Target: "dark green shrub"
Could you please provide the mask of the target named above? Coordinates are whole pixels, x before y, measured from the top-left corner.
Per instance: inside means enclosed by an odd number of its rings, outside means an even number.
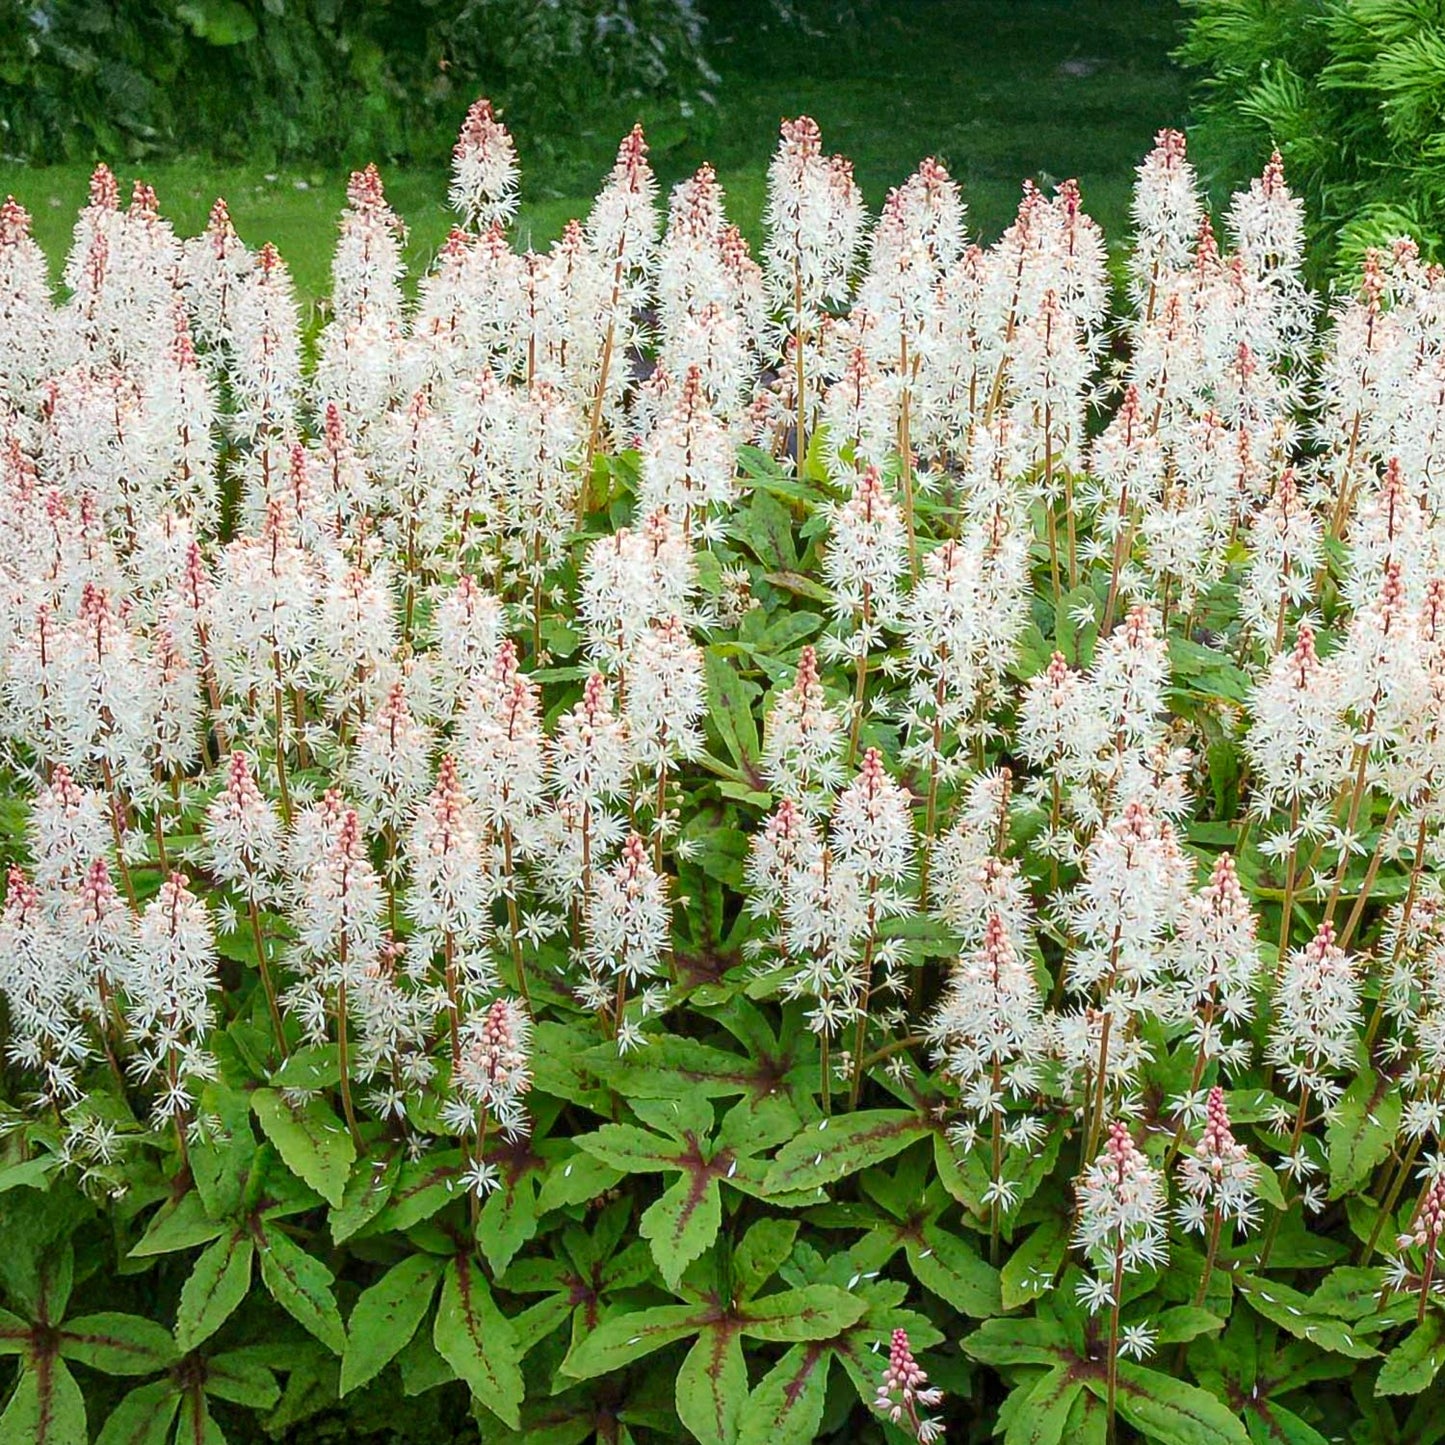
[[[1255,173],[1272,144],[1280,149],[1292,186],[1306,196],[1312,221],[1312,263],[1318,273],[1356,268],[1364,249],[1408,231],[1429,255],[1439,255],[1445,246],[1438,217],[1445,198],[1445,6],[1435,0],[1185,0],[1193,18],[1177,58],[1200,74],[1194,155],[1222,193]]]
[[[567,137],[618,109],[627,115],[641,98],[660,103],[687,127],[709,108],[701,20],[691,0],[571,0],[555,5],[523,0],[396,0],[386,4],[350,0],[167,0],[143,5],[114,0],[8,0],[0,9],[0,150],[32,161],[150,155],[199,150],[241,158],[445,155],[457,114],[479,90],[486,90],[535,136]]]

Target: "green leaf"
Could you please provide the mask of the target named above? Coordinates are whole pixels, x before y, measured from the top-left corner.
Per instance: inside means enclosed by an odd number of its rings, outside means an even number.
[[[62,1319],[66,1312],[74,1284],[75,1251],[72,1243],[68,1239],[57,1247],[45,1251],[41,1258],[37,1276],[38,1288],[34,1318],[53,1322]],[[43,1201],[39,1207],[48,1211],[48,1207]]]
[[[31,1319],[61,1320],[73,1280],[73,1252],[68,1239],[85,1220],[94,1218],[91,1207],[79,1192],[60,1181],[42,1196],[28,1189],[0,1195],[0,1283],[14,1305],[23,1309]]]
[[[764,567],[790,569],[796,567],[798,561],[793,540],[791,512],[765,489],[755,489],[750,505],[733,516],[729,530],[748,544]]]
[[[401,1377],[403,1391],[409,1396],[421,1394],[437,1387],[457,1380],[456,1370],[437,1352],[432,1336],[420,1329],[396,1358],[396,1364]]]
[[[109,1416],[95,1445],[166,1445],[180,1402],[180,1397],[171,1381],[164,1379],[138,1387],[125,1396]]]
[[[1338,1264],[1349,1255],[1350,1249],[1340,1238],[1308,1227],[1303,1210],[1295,1208],[1280,1215],[1273,1247],[1268,1257],[1272,1269],[1327,1269]]]
[[[708,717],[720,736],[733,762],[746,773],[752,773],[759,756],[759,746],[752,704],[760,691],[756,684],[742,679],[724,647],[712,645],[704,651],[706,691],[709,706]]]
[[[712,1101],[696,1092],[690,1092],[681,1097],[656,1100],[640,1098],[629,1101],[632,1109],[645,1123],[682,1147],[683,1154],[697,1150],[699,1140],[712,1132],[715,1117]],[[683,1167],[681,1161],[671,1167]],[[663,1141],[657,1141],[665,1148]]]
[[[519,1354],[524,1358],[539,1344],[572,1318],[574,1308],[568,1294],[551,1294],[512,1318],[517,1337]]]
[[[1393,1080],[1365,1068],[1349,1086],[1332,1112],[1326,1131],[1329,1159],[1330,1186],[1329,1197],[1334,1199],[1354,1191],[1367,1181],[1376,1167],[1390,1154],[1400,1124],[1403,1094]]]
[[[1169,640],[1169,655],[1171,674],[1178,679],[1188,679],[1191,692],[1224,699],[1233,703],[1243,703],[1249,694],[1250,678],[1223,652],[1174,634]]]
[[[578,1136],[574,1141],[583,1151],[623,1173],[663,1171],[683,1168],[681,1161],[688,1151],[686,1145],[663,1137],[632,1125],[610,1123],[589,1134]]]
[[[270,1410],[278,1403],[281,1391],[272,1370],[255,1355],[260,1349],[242,1348],[209,1357],[206,1362],[205,1391],[221,1399],[259,1411]]]
[[[1214,812],[1220,818],[1234,818],[1238,815],[1239,785],[1241,774],[1241,755],[1239,746],[1233,739],[1218,739],[1209,745],[1206,754],[1207,773],[1214,799]]]
[[[1346,1324],[1338,1319],[1315,1311],[1310,1297],[1272,1280],[1242,1274],[1235,1277],[1236,1285],[1255,1311],[1297,1338],[1303,1339],[1325,1350],[1361,1359],[1374,1357],[1377,1353],[1372,1347],[1356,1339]]]
[[[638,1233],[650,1242],[653,1256],[669,1289],[675,1289],[686,1267],[705,1252],[716,1238],[721,1224],[720,1188],[717,1177],[704,1169],[688,1169],[642,1214]]]
[[[933,1149],[934,1166],[945,1192],[964,1207],[968,1214],[981,1225],[989,1218],[989,1206],[983,1201],[989,1180],[988,1172],[980,1162],[970,1154],[960,1157],[943,1132],[934,1134]]]
[[[88,1445],[85,1405],[79,1386],[62,1360],[52,1354],[40,1354],[22,1370],[18,1382],[0,1421],[0,1445]]]
[[[790,1348],[749,1394],[739,1413],[737,1445],[809,1445],[816,1439],[826,1400],[830,1353],[821,1343],[799,1343]]]
[[[364,1160],[361,1167],[354,1170],[347,1184],[341,1206],[331,1210],[330,1225],[333,1241],[339,1245],[364,1229],[389,1202],[400,1175],[401,1166],[399,1153],[394,1153],[384,1159]]]
[[[678,1373],[675,1388],[675,1401],[679,1419],[701,1445],[736,1445],[739,1417],[748,1392],[747,1370],[739,1333],[728,1326],[712,1326],[703,1330],[688,1353]]]
[[[612,1166],[582,1151],[574,1151],[553,1162],[549,1168],[538,1195],[537,1207],[540,1215],[570,1205],[586,1203],[597,1198],[616,1186],[623,1175]]]
[[[1237,1416],[1209,1392],[1154,1370],[1121,1361],[1117,1368],[1118,1382],[1117,1413],[1158,1445],[1249,1445],[1246,1430]],[[1102,1399],[1106,1394],[1106,1383],[1101,1373],[1086,1376],[1088,1387]]]
[[[1015,1393],[1022,1396],[1011,1414],[1009,1427],[1004,1436],[1004,1445],[1058,1445],[1065,1440],[1065,1431],[1076,1400],[1084,1388],[1072,1366],[1060,1365],[1051,1369],[1030,1386],[1021,1386]]]
[[[750,1337],[775,1342],[790,1342],[831,1339],[861,1319],[867,1310],[867,1301],[836,1285],[811,1284],[753,1300],[737,1309],[737,1317],[742,1333]]]
[[[251,1102],[264,1132],[274,1145],[288,1168],[337,1209],[342,1205],[351,1166],[356,1156],[355,1146],[347,1130],[324,1100],[314,1096],[300,1109],[292,1108],[278,1091],[264,1088],[253,1091]]]
[[[779,1151],[765,1179],[765,1192],[772,1196],[812,1189],[837,1181],[897,1154],[932,1131],[916,1112],[900,1110],[864,1110],[841,1117],[827,1118],[806,1128]]]
[[[699,807],[681,830],[679,837],[679,851],[686,850],[690,864],[700,870],[707,877],[729,888],[741,890],[744,886],[748,846],[746,838],[734,828],[731,814],[717,807]]]
[[[177,1445],[227,1445],[226,1437],[210,1413],[209,1407],[204,1395],[196,1392],[187,1392],[181,1399],[176,1431]]]
[[[1342,1266],[1332,1270],[1319,1285],[1310,1298],[1311,1310],[1317,1313],[1332,1315],[1342,1319],[1358,1321],[1377,1312],[1387,1273],[1383,1267]]]
[[[521,1249],[536,1235],[539,1223],[538,1217],[536,1176],[529,1167],[518,1171],[503,1171],[500,1187],[490,1192],[478,1218],[476,1239],[495,1278],[500,1278]]]
[[[770,453],[751,445],[742,445],[736,449],[736,459],[740,470],[760,488],[781,497],[810,505],[816,505],[819,499],[816,491],[795,480],[790,474],[781,470],[776,459]]]
[[[1406,1338],[1386,1355],[1376,1381],[1375,1390],[1376,1395],[1417,1394],[1430,1387],[1445,1361],[1445,1323],[1439,1313],[1430,1313]]]
[[[520,1428],[520,1408],[524,1394],[517,1337],[511,1321],[496,1307],[486,1280],[469,1255],[458,1255],[448,1266],[436,1315],[433,1338],[436,1349],[468,1385],[476,1401],[514,1429]]]
[[[131,1257],[139,1258],[155,1256],[191,1248],[215,1240],[227,1231],[227,1224],[209,1217],[199,1194],[188,1192],[173,1202],[165,1202],[154,1214],[140,1240],[130,1251]]]
[[[1076,1397],[1066,1425],[1065,1439],[1069,1445],[1106,1445],[1108,1434],[1108,1416],[1104,1404],[1088,1392]]]
[[[985,1364],[996,1366],[1024,1364],[1041,1364],[1051,1367],[1074,1359],[1065,1331],[1053,1321],[1037,1317],[1016,1319],[991,1318],[961,1342],[965,1354]]]
[[[822,604],[830,608],[836,600],[834,594],[827,588],[809,576],[791,569],[783,569],[765,574],[765,581],[783,590]]]
[[[1330,1445],[1328,1438],[1271,1397],[1247,1401],[1245,1405],[1246,1423],[1250,1439],[1256,1445]]]
[[[0,1169],[0,1194],[20,1187],[42,1190],[48,1189],[51,1175],[60,1161],[53,1155],[44,1155]]]
[[[266,1422],[266,1429],[273,1439],[296,1439],[305,1433],[294,1429],[297,1423],[337,1404],[340,1362],[320,1348],[308,1347],[297,1352],[293,1366],[287,1375],[285,1388],[280,1401]]]
[[[749,1299],[769,1280],[790,1254],[799,1229],[798,1221],[781,1218],[766,1218],[757,1221],[750,1227],[732,1256],[732,1278],[738,1298]]]
[[[1099,600],[1091,585],[1086,583],[1075,588],[1063,597],[1055,618],[1055,648],[1064,654],[1070,665],[1076,668],[1087,665],[1091,659],[1098,632]],[[1075,613],[1083,615],[1084,608],[1094,620],[1079,626]]]
[[[11,1355],[24,1353],[30,1347],[34,1334],[34,1328],[23,1319],[9,1311],[0,1309],[0,1355]]]
[[[336,1354],[342,1354],[346,1345],[346,1333],[332,1289],[333,1276],[327,1267],[300,1247],[278,1228],[264,1227],[260,1259],[262,1279],[273,1298],[300,1324]]]
[[[124,1376],[149,1374],[167,1368],[177,1359],[176,1344],[171,1334],[158,1323],[140,1316],[116,1312],[100,1312],[67,1321],[58,1335],[58,1345],[62,1355],[108,1374]]]
[[[707,1314],[694,1305],[668,1305],[639,1310],[627,1309],[601,1322],[596,1329],[574,1345],[560,1367],[562,1374],[582,1380],[613,1372],[675,1341],[696,1333],[707,1321]]]
[[[271,1075],[271,1084],[277,1089],[313,1092],[337,1086],[341,1076],[338,1044],[329,1043],[320,1045],[310,1045],[295,1050]]]
[[[600,1087],[587,1062],[588,1051],[597,1041],[576,1029],[543,1019],[534,1028],[534,1088],[555,1098],[569,1101],[603,1114],[610,1113],[610,1099]]]
[[[244,1094],[216,1083],[206,1085],[201,1101],[202,1112],[215,1122],[214,1127],[191,1147],[189,1155],[196,1187],[207,1214],[218,1220],[231,1219],[239,1213],[249,1177],[257,1161],[256,1141],[251,1126],[248,1100]]]
[[[214,1334],[241,1303],[249,1289],[254,1248],[251,1238],[237,1231],[209,1246],[201,1255],[182,1289],[174,1334],[182,1352],[189,1352]]]
[[[255,17],[240,0],[185,0],[176,6],[176,15],[201,39],[215,46],[228,47],[255,40],[259,32]]]
[[[1262,1201],[1283,1213],[1289,1209],[1289,1203],[1283,1191],[1279,1176],[1272,1168],[1260,1167],[1256,1175],[1258,1192]]]
[[[1047,1219],[1036,1227],[1011,1255],[1000,1271],[1001,1304],[1004,1311],[1011,1311],[1051,1290],[1066,1252],[1068,1232],[1066,1221],[1059,1219]]]
[[[416,1253],[399,1263],[360,1295],[351,1315],[341,1369],[340,1392],[344,1395],[376,1376],[410,1340],[430,1305],[444,1263],[432,1256]]]
[[[820,632],[827,619],[815,612],[777,612],[765,615],[766,621],[755,628],[752,623],[760,614],[759,609],[746,614],[739,629],[738,642],[777,682],[785,671],[792,672],[781,660],[799,650],[802,644]]]
[[[1180,1306],[1162,1311],[1156,1318],[1156,1344],[1185,1343],[1203,1334],[1213,1333],[1222,1329],[1227,1321],[1207,1310],[1193,1306]]]
[[[969,1318],[986,1318],[998,1313],[1002,1307],[999,1272],[981,1259],[959,1235],[948,1232],[934,1222],[923,1226],[917,1236],[910,1235],[904,1240],[909,1266],[920,1283]]]
[[[445,1150],[418,1160],[405,1162],[401,1166],[389,1201],[376,1217],[377,1228],[404,1231],[433,1216],[455,1197],[457,1183],[463,1166],[460,1150]]]

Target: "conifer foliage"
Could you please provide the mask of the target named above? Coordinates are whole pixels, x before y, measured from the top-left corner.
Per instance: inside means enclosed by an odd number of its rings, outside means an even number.
[[[1185,0],[1188,26],[1177,57],[1197,74],[1196,138],[1212,181],[1227,187],[1249,174],[1262,147],[1278,146],[1311,213],[1311,262],[1318,275],[1343,274],[1355,280],[1367,249],[1385,244],[1402,231],[1414,235],[1431,261],[1445,256],[1445,235],[1438,220],[1445,197],[1445,150],[1440,143],[1440,123],[1445,111],[1445,6],[1438,0]]]

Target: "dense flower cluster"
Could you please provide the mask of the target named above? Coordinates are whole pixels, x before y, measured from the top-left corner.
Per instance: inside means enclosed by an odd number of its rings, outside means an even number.
[[[869,220],[851,170],[806,118],[784,123],[756,261],[708,167],[675,188],[663,213],[641,128],[627,136],[591,212],[543,253],[513,249],[517,147],[484,100],[456,142],[451,200],[460,220],[410,299],[403,287],[404,229],[373,166],[352,176],[314,360],[282,256],[243,244],[220,201],[202,235],[179,239],[142,182],[124,207],[111,172],[97,168],[57,297],[18,203],[0,221],[0,741],[9,789],[25,804],[0,916],[7,1056],[27,1094],[14,1133],[119,1188],[126,1149],[160,1150],[183,1181],[245,1089],[286,1164],[360,1230],[369,1196],[337,1192],[268,1110],[344,1121],[349,1181],[443,1158],[499,1280],[546,1213],[614,1201],[626,1173],[683,1171],[638,1225],[672,1286],[722,1228],[719,1186],[798,1209],[853,1170],[827,1152],[834,1119],[901,1102],[922,1120],[872,1167],[932,1132],[941,1182],[918,1208],[957,1207],[997,1262],[1051,1177],[1074,1181],[1054,1204],[1073,1221],[1031,1265],[1056,1278],[1069,1239],[1083,1258],[1063,1296],[1108,1315],[1107,1410],[1116,1408],[1119,1356],[1152,1351],[1155,1323],[1128,1313],[1124,1277],[1198,1267],[1189,1234],[1207,1239],[1196,1310],[1229,1285],[1270,1304],[1247,1271],[1316,1259],[1279,1227],[1383,1174],[1353,1225],[1367,1266],[1394,1242],[1389,1288],[1431,1300],[1442,1227],[1445,911],[1437,878],[1445,812],[1445,275],[1400,241],[1323,315],[1299,277],[1303,219],[1276,156],[1214,229],[1178,135],[1166,131],[1139,170],[1122,316],[1110,319],[1111,261],[1075,185],[1025,190],[1016,219],[992,246],[971,239],[958,186],[930,159]],[[910,1342],[938,1337],[899,1297],[870,1320],[892,1345],[876,1409],[921,1441],[942,1429]],[[684,1298],[736,1301],[708,1324],[720,1358],[743,1335],[797,1341],[740,1293],[775,1245],[745,1242]],[[927,1264],[936,1208],[853,1261],[868,1279],[901,1247],[927,1287],[957,1304],[961,1265]],[[914,1173],[866,1184],[847,1221],[923,1189]],[[87,1102],[107,1089],[136,1109],[119,1142]],[[567,1234],[589,1300],[606,1271]],[[1393,1215],[1418,1160],[1427,1184],[1414,1215]],[[729,1038],[755,1059],[729,1071]]]

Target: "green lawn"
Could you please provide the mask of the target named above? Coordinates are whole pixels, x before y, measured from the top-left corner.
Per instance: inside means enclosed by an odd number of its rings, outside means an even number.
[[[718,106],[707,138],[654,136],[654,160],[666,184],[710,158],[728,190],[732,215],[756,237],[767,165],[780,117],[807,111],[820,122],[827,146],[850,155],[873,206],[927,154],[937,154],[962,182],[974,230],[988,240],[1008,224],[1024,176],[1047,182],[1077,176],[1087,205],[1115,242],[1124,235],[1132,170],[1159,127],[1184,120],[1185,80],[1167,61],[1178,34],[1179,10],[1173,0],[855,0],[852,22],[815,35],[780,20],[768,0],[710,0],[712,54],[720,75]],[[185,234],[200,228],[217,193],[226,196],[241,235],[252,244],[272,239],[288,259],[304,297],[325,292],[335,217],[344,197],[345,168],[283,167],[273,170],[183,161],[145,166],[165,211]],[[520,238],[545,246],[569,217],[583,212],[632,113],[617,114],[614,133],[585,133],[568,142],[562,161],[530,167],[528,137],[518,136],[524,171]],[[12,191],[33,211],[38,237],[58,267],[85,192],[86,166],[26,167],[0,162],[0,192]],[[389,195],[411,227],[410,261],[422,270],[447,231],[445,160],[384,167]]]

